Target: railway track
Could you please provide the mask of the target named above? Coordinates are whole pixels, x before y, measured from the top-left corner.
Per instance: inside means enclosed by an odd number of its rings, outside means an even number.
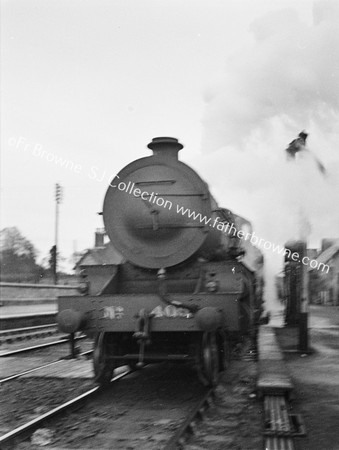
[[[35,345],[27,347],[17,349],[13,350],[0,352],[0,358],[10,357],[29,352],[39,350],[46,348],[63,344],[68,343],[70,344],[70,340],[68,336],[63,336],[61,339],[54,341]],[[84,339],[87,337],[85,336],[80,336],[75,338],[75,341],[79,340]]]
[[[48,324],[46,325],[42,325],[30,327],[16,328],[0,331],[0,345],[6,344],[10,344],[14,342],[39,338],[51,336],[60,332],[58,330],[57,324]]]
[[[37,434],[46,428],[52,432],[51,445],[62,448],[73,448],[74,440],[81,439],[81,448],[86,449],[96,448],[100,444],[95,440],[97,435],[106,442],[101,448],[114,448],[118,450],[128,448],[153,450],[163,449],[167,450],[184,448],[185,444],[189,437],[196,438],[195,433],[207,409],[213,412],[208,412],[206,419],[202,421],[202,427],[211,414],[217,414],[220,418],[220,412],[213,413],[220,401],[219,392],[216,398],[213,390],[202,387],[198,382],[195,374],[183,365],[172,365],[164,364],[150,365],[139,371],[127,371],[116,376],[107,391],[94,388],[70,401],[66,396],[64,404],[53,409],[58,391],[53,389],[53,397],[48,396],[50,403],[35,406],[31,413],[19,414],[28,422],[7,433],[0,438],[0,449],[12,448],[15,443],[27,439],[38,428]],[[252,348],[246,348],[242,356],[231,364],[233,375],[243,374],[243,369],[249,365],[254,368]],[[8,380],[25,375],[31,371],[9,376]],[[28,420],[40,410],[45,412],[32,420]],[[131,375],[121,384],[114,383],[127,375]],[[35,371],[58,362],[54,362],[32,370],[33,376]],[[54,368],[43,376],[53,376]],[[7,430],[15,423],[8,421]],[[250,364],[246,356],[252,356]],[[92,430],[93,426],[98,424],[99,428]],[[215,400],[215,407],[209,408]],[[233,399],[229,407],[233,409]],[[227,416],[232,412],[227,408]],[[64,389],[62,383],[58,389]],[[50,404],[50,412],[46,412]],[[224,410],[221,417],[225,417]],[[225,398],[230,397],[228,392]],[[42,384],[39,389],[44,389]],[[215,439],[219,431],[214,435]]]
[[[34,368],[19,372],[19,373],[11,375],[2,379],[0,379],[0,385],[4,383],[8,382],[37,371],[48,367],[54,365],[59,364],[64,361],[65,361],[65,358],[63,358],[39,366]],[[88,357],[94,352],[91,350],[80,353],[78,356],[83,357]]]
[[[79,408],[87,401],[95,396],[100,391],[99,387],[95,387],[75,398],[74,399],[64,403],[55,408],[16,428],[0,437],[0,449],[4,450],[12,447],[19,442],[22,441],[35,431],[40,426],[44,424],[48,420],[52,419],[61,414],[66,414]],[[112,379],[112,384],[132,372],[128,370],[120,374],[119,374]]]
[[[215,395],[214,387],[210,389],[206,391],[206,392],[191,409],[188,413],[186,418],[182,424],[168,441],[163,448],[163,450],[175,450],[183,448],[188,438],[193,434],[196,427],[198,423],[203,419],[205,411],[210,407]]]
[[[56,318],[56,312],[52,313],[46,312],[47,313],[22,314],[2,315],[0,318],[0,330],[4,331],[16,329],[36,327],[40,327],[44,325],[51,325],[55,326]]]
[[[103,392],[99,387],[95,387],[71,400],[64,403],[46,413],[42,414],[34,419],[16,428],[0,437],[0,449],[3,450],[13,448],[13,446],[26,439],[37,429],[59,416],[63,416],[82,408],[87,402],[95,398]],[[192,433],[198,421],[202,420],[204,413],[211,405],[214,395],[214,389],[204,389],[203,393],[198,398],[193,405],[186,413],[180,424],[178,424],[159,448],[166,450],[173,450],[182,448],[188,438]],[[129,369],[118,374],[112,379],[111,384],[112,385],[126,376],[131,374],[136,371]]]

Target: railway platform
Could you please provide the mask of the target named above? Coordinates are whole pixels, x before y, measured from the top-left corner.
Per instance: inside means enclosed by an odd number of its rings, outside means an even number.
[[[290,397],[292,393],[293,389],[292,381],[285,364],[283,354],[278,344],[274,328],[270,327],[261,327],[258,340],[259,354],[259,360],[257,390],[260,397],[271,395],[280,395]]]
[[[293,384],[290,376],[285,364],[283,354],[277,341],[275,329],[269,326],[263,326],[259,328],[258,341],[258,366],[257,389],[257,395],[263,402],[263,420],[264,446],[265,450],[295,450],[293,438],[298,434],[304,434],[304,428],[300,426],[300,418],[293,416],[290,412],[290,400],[292,396]]]
[[[51,324],[55,323],[57,311],[57,305],[23,305],[21,306],[5,306],[0,308],[0,334],[8,330]]]
[[[264,396],[265,432],[265,449],[325,450],[339,450],[339,434],[338,430],[339,408],[339,306],[329,306],[311,305],[309,315],[309,335],[310,347],[308,353],[299,353],[298,348],[298,328],[277,326],[273,327],[262,327],[259,339],[259,352],[258,391]],[[288,400],[293,392],[293,401]]]

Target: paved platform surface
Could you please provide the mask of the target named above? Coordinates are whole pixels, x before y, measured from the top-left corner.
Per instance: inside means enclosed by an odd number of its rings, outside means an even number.
[[[292,404],[294,412],[301,414],[305,423],[307,434],[306,438],[295,439],[296,450],[339,450],[339,306],[310,306],[309,321],[309,336],[311,353],[309,355],[293,352],[298,347],[298,328],[275,328],[280,347],[284,352],[285,362],[293,381],[294,389],[294,399]]]
[[[283,355],[277,340],[274,328],[267,326],[262,326],[259,331],[258,342],[258,351],[259,355],[258,372],[257,390],[260,396],[275,394],[278,395],[285,395],[289,396],[293,388],[291,378],[285,364]]]

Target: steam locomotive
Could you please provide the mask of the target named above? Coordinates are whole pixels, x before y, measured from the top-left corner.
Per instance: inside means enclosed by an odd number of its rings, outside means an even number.
[[[58,298],[58,322],[60,330],[73,334],[80,330],[95,338],[93,357],[95,379],[101,386],[110,382],[114,368],[127,364],[133,367],[141,367],[147,363],[166,360],[189,363],[194,366],[201,381],[206,385],[216,385],[220,371],[226,369],[229,363],[231,348],[248,336],[254,338],[262,307],[263,279],[263,255],[243,237],[251,231],[251,223],[227,209],[218,207],[206,184],[194,170],[178,159],[178,152],[184,147],[176,138],[157,137],[148,146],[154,154],[134,161],[119,172],[110,183],[104,200],[103,217],[105,228],[112,244],[127,260],[113,269],[108,280],[97,295],[89,295],[88,282],[80,296]]]

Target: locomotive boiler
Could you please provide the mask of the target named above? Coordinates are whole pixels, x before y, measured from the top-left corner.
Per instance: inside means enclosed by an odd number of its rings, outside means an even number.
[[[95,338],[93,358],[95,380],[103,385],[109,382],[116,367],[127,364],[133,367],[142,367],[145,363],[168,360],[188,363],[194,366],[202,383],[212,385],[217,382],[219,372],[227,367],[232,345],[248,336],[254,337],[261,309],[263,284],[262,279],[263,258],[260,252],[245,238],[251,231],[251,225],[248,221],[217,205],[206,184],[194,170],[179,160],[178,153],[183,147],[176,138],[160,137],[152,140],[148,147],[153,151],[152,155],[134,161],[121,170],[110,183],[104,200],[103,217],[105,228],[112,244],[124,257],[125,262],[112,269],[112,274],[97,295],[89,295],[86,288],[79,297],[59,297],[58,323],[61,330],[70,333],[81,331]]]

